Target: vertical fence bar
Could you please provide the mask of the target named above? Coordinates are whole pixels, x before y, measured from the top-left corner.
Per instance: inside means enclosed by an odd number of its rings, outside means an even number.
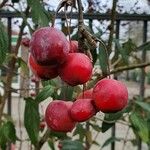
[[[144,99],[145,91],[145,68],[142,68],[141,71],[141,76],[140,80],[141,78],[140,83],[140,96],[142,100]],[[143,43],[147,41],[147,23],[149,22],[145,21],[143,23]],[[146,51],[144,48],[142,51],[142,62],[145,62],[146,60]],[[139,139],[138,146],[138,150],[142,150],[142,142],[140,138]]]
[[[116,23],[116,39],[119,39],[120,27],[120,20],[117,20]],[[115,137],[116,133],[116,127],[115,124],[112,128],[111,135],[113,137]],[[112,142],[111,145],[111,150],[115,150],[115,142]],[[117,79],[117,77],[115,74],[114,79]]]
[[[7,25],[8,23],[7,31],[8,29],[8,44],[9,42],[8,50],[10,54],[11,52],[11,44],[12,30],[12,19],[13,18],[9,17],[6,19],[8,20]],[[11,91],[9,91],[7,103],[7,111],[8,115],[12,115],[11,114],[12,105],[11,107],[12,103],[11,100],[12,102],[11,98],[12,100],[11,95]]]

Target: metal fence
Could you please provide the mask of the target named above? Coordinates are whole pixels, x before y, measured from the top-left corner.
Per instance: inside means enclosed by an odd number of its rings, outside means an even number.
[[[137,21],[141,21],[143,25],[143,43],[147,41],[148,26],[150,25],[149,23],[150,21],[150,15],[144,14],[118,14],[116,15],[115,32],[115,36],[118,40],[120,37],[120,32],[121,34],[120,28],[121,22],[124,21],[131,21],[129,22]],[[21,18],[21,15],[18,13],[2,11],[0,11],[0,19],[3,18],[7,19],[7,29],[9,40],[9,50],[11,50],[12,43],[11,39],[12,35],[12,19],[15,18]],[[89,20],[92,22],[94,20],[102,21],[103,20],[109,20],[111,19],[111,15],[107,13],[105,14],[93,13],[89,14],[87,13],[85,14],[84,15],[84,19]],[[140,85],[140,89],[139,93],[143,99],[144,96],[145,88],[144,89],[145,77],[145,73],[144,69],[145,68],[141,69]],[[7,109],[8,114],[11,115],[11,107],[12,103],[11,102],[11,93],[8,98]],[[57,15],[57,19],[61,19],[63,20],[66,18],[64,13],[60,13]],[[141,57],[144,63],[146,60],[146,51],[144,50],[142,51],[142,55]],[[72,19],[76,19],[78,18],[78,14],[76,13],[72,13],[71,16]],[[140,140],[139,141],[138,150],[140,150],[142,149],[141,144],[142,144]],[[112,143],[111,146],[111,150],[115,150],[115,143]],[[115,126],[112,130],[112,136],[115,136]],[[68,19],[70,14],[66,14],[68,15]]]

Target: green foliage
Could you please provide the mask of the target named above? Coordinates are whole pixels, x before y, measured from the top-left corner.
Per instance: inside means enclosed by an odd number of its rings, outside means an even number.
[[[42,5],[39,0],[27,0],[28,5],[31,7],[31,13],[32,19],[36,26],[37,25],[41,27],[46,26],[48,26],[51,19],[51,17],[49,13],[47,12],[46,11]]]
[[[144,110],[150,113],[150,104],[149,104],[145,102],[140,101],[136,101],[134,102]]]
[[[149,127],[147,122],[146,119],[144,119],[140,113],[136,112],[132,112],[130,116],[130,121],[132,125],[133,129],[133,130],[135,133],[137,135],[141,138],[143,142],[147,142],[146,143],[150,141],[149,132]]]
[[[82,142],[75,140],[76,141],[68,140],[64,140],[61,142],[62,146],[62,150],[84,150],[84,145],[83,147]]]
[[[101,148],[102,149],[112,143],[116,141],[121,141],[121,139],[119,138],[113,137],[111,137],[107,139],[103,144]]]
[[[1,22],[0,20],[0,67],[4,61],[6,57],[6,53],[8,52],[8,36],[6,32],[5,33],[5,28]]]
[[[25,106],[24,117],[24,124],[30,139],[32,143],[32,144],[36,145],[38,143],[39,139],[39,130],[40,118],[39,114],[38,103],[36,101],[29,97],[30,98],[25,98],[25,102],[26,102]]]
[[[39,93],[36,97],[35,101],[37,101],[39,103],[43,101],[49,97],[52,97],[50,96],[54,93],[55,89],[52,85],[48,85],[44,87]]]
[[[6,149],[6,145],[8,142],[13,143],[15,143],[17,139],[16,132],[14,124],[10,121],[6,121],[8,122],[4,122],[0,127],[0,148],[1,146],[2,150],[5,150]]]

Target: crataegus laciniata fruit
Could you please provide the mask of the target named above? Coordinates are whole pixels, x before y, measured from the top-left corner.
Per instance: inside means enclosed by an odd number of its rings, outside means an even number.
[[[30,68],[34,74],[38,77],[43,80],[48,80],[54,78],[58,76],[57,66],[42,66],[38,64],[37,64],[32,55],[29,55],[29,60],[28,60]]]
[[[66,57],[64,64],[63,63],[59,70],[59,75],[63,81],[65,81],[68,85],[75,86],[80,84],[84,84],[85,83],[91,78],[92,72],[93,67],[91,62],[90,60],[85,54],[81,53],[69,53]]]
[[[70,46],[68,41],[63,33],[57,29],[52,27],[43,27],[34,32],[31,39],[30,44],[30,48],[32,56],[33,56],[38,64],[43,65],[54,65],[63,63],[64,61],[65,56],[69,53]]]
[[[74,40],[71,40],[70,43],[70,51],[68,52],[73,53],[79,52],[78,47],[78,41]]]
[[[53,131],[62,132],[71,132],[75,126],[76,122],[72,120],[71,116],[70,115],[70,108],[71,108],[73,103],[72,102],[68,102],[60,100],[55,100],[49,104],[46,110],[45,116],[45,120],[49,128],[53,130]]]
[[[86,90],[78,95],[77,98],[78,99],[92,99],[93,92],[93,88],[92,88],[88,90]]]
[[[93,99],[97,108],[101,111],[105,113],[112,113],[120,111],[124,108],[125,108],[128,102],[128,92],[126,87],[122,82],[112,79],[102,79],[97,83],[93,89]]]
[[[96,114],[96,111],[93,105],[93,100],[91,99],[77,99],[73,104],[71,108],[71,116],[74,121],[81,122],[85,121],[92,117]]]

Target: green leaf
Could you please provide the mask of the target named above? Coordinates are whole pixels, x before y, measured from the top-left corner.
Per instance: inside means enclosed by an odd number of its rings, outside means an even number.
[[[51,150],[55,150],[55,148],[54,143],[55,143],[53,139],[49,139],[48,142],[48,144],[51,149]]]
[[[0,64],[1,66],[4,61],[6,57],[6,53],[8,52],[8,36],[5,30],[5,28],[1,22],[0,23]]]
[[[102,122],[102,132],[105,132],[113,126],[115,125],[116,120],[120,119],[122,116],[124,112],[123,111],[119,112],[110,114],[105,114],[104,120],[106,120]],[[111,123],[106,123],[109,122]],[[108,122],[105,122],[106,121]]]
[[[146,111],[150,112],[150,104],[146,103],[147,102],[135,101],[135,103]]]
[[[12,3],[18,3],[20,1],[18,0],[12,0]]]
[[[124,62],[127,64],[128,64],[128,54],[127,50],[120,45],[119,40],[115,40],[116,48],[120,53]]]
[[[42,90],[43,91],[40,91],[35,100],[39,103],[43,101],[49,97],[52,97],[50,96],[54,93],[55,89],[53,86],[49,85],[45,86]]]
[[[108,62],[108,57],[107,50],[104,44],[100,43],[99,44],[99,54],[98,58],[99,56],[99,61],[100,65],[103,75],[107,75],[108,73],[108,67],[109,69]]]
[[[74,87],[68,86],[69,85],[65,86],[67,85],[64,86],[61,88],[61,92],[58,98],[59,99],[63,99],[66,98],[64,99],[71,101],[69,100],[73,100],[73,95]]]
[[[145,142],[148,142],[149,140],[149,128],[147,123],[142,117],[139,113],[135,112],[133,112],[130,116],[130,121],[133,127],[134,132],[139,135],[141,139]]]
[[[75,140],[76,141],[69,140],[65,140],[63,141],[62,142],[62,150],[84,150],[85,149],[83,145],[82,146],[82,142]]]
[[[36,145],[38,141],[39,137],[39,128],[40,118],[38,108],[38,103],[36,101],[29,97],[30,98],[26,98],[25,100],[26,102],[25,106],[24,119],[24,124],[30,139],[32,143],[32,144]]]
[[[100,132],[101,132],[101,127],[98,125],[90,123],[90,125],[95,131]]]
[[[111,137],[107,139],[103,144],[101,148],[101,149],[116,141],[121,141],[121,139],[115,137]]]
[[[43,6],[40,2],[39,0],[27,0],[28,5],[31,7],[31,13],[32,19],[35,24],[41,26],[39,27],[48,26],[51,19],[50,13],[47,13]]]
[[[150,41],[144,43],[138,47],[137,46],[137,50],[150,50]]]
[[[20,57],[18,57],[17,60],[18,64],[21,69],[21,70],[25,75],[29,74],[29,69],[27,63]]]
[[[3,123],[1,127],[0,128],[0,145],[2,149],[6,149],[6,144],[9,142],[15,143],[17,139],[16,132],[14,125],[11,121],[6,121],[8,122]]]

